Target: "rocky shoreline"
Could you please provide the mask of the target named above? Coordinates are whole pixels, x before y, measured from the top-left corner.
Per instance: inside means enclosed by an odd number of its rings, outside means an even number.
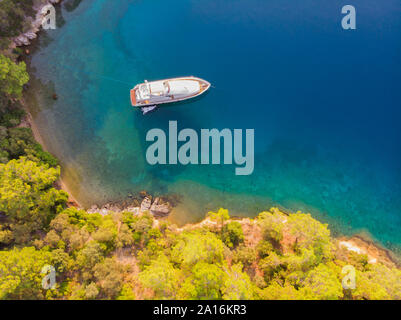
[[[89,213],[99,213],[103,215],[107,215],[113,212],[131,212],[138,216],[146,211],[150,213],[156,218],[163,218],[167,217],[170,213],[173,207],[172,201],[165,197],[154,197],[149,194],[145,191],[142,191],[139,196],[139,198],[135,198],[130,201],[118,202],[113,203],[109,203],[101,207],[95,205],[90,208],[91,209],[85,210]]]
[[[34,5],[33,9],[36,13],[34,18],[30,17],[26,17],[26,22],[31,24],[29,30],[14,38],[12,42],[11,48],[12,48],[30,45],[32,40],[36,39],[40,30],[44,16],[47,15],[42,13],[42,9],[46,6],[50,4],[58,4],[63,0],[46,0]]]

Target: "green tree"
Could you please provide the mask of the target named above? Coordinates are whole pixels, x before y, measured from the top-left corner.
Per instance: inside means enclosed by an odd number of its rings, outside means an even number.
[[[63,191],[57,190],[53,187],[53,183],[58,179],[60,172],[60,168],[50,168],[46,165],[39,165],[36,163],[22,158],[18,160],[13,160],[5,164],[0,164],[0,212],[3,212],[7,218],[5,224],[6,228],[12,232],[13,239],[17,243],[24,243],[30,241],[34,233],[47,227],[51,220],[57,212],[61,211],[69,196]]]
[[[273,246],[271,242],[266,240],[262,240],[260,241],[259,241],[256,248],[258,256],[261,258],[264,258],[268,256],[274,250]]]
[[[254,298],[254,286],[251,281],[248,275],[242,271],[242,265],[238,264],[231,267],[231,270],[228,271],[222,288],[223,299],[228,300],[250,300]]]
[[[26,16],[33,16],[34,11],[32,10],[33,0],[2,0],[0,3],[0,38],[11,37],[16,36],[22,32],[26,26],[25,20]]]
[[[258,257],[257,252],[255,248],[243,245],[241,245],[234,251],[233,252],[233,258],[232,258],[234,263],[241,263],[245,268],[249,268],[253,265],[252,264],[256,262]]]
[[[272,252],[270,255],[260,260],[259,265],[260,269],[263,271],[265,280],[268,283],[274,278],[275,274],[276,274],[285,269],[286,265],[285,258],[281,256],[276,253],[277,252]]]
[[[220,231],[221,231],[225,222],[226,221],[230,219],[229,213],[227,209],[220,208],[218,211],[219,212],[214,212],[210,211],[207,216],[211,219],[210,220],[217,222]]]
[[[24,156],[28,159],[37,162],[41,164],[47,164],[53,167],[57,166],[58,162],[51,154],[43,150],[40,144],[36,142],[33,136],[31,128],[10,128],[0,127],[0,152],[2,157],[0,162],[5,163],[9,160],[13,159],[17,159],[22,156]]]
[[[368,270],[364,272],[357,270],[356,275],[356,288],[350,291],[354,299],[373,300],[401,300],[401,270],[394,268],[391,269],[381,264],[376,263],[369,266]]]
[[[259,299],[266,300],[304,300],[305,298],[295,287],[289,284],[281,285],[276,282],[274,282],[264,289],[260,291],[259,295]]]
[[[115,240],[117,249],[118,248],[121,248],[128,247],[134,244],[134,239],[133,234],[128,225],[122,223],[119,229]]]
[[[333,245],[331,241],[329,228],[327,228],[327,224],[323,224],[312,218],[310,214],[296,213],[298,214],[290,214],[285,224],[286,232],[295,240],[293,243],[293,248],[295,251],[299,251],[303,248],[308,249],[313,249],[316,257],[320,262],[324,259],[331,259],[333,254]]]
[[[133,289],[130,285],[126,284],[124,284],[120,293],[118,297],[117,296],[117,300],[135,300],[135,295],[133,291]]]
[[[286,264],[286,268],[288,272],[301,271],[306,272],[311,269],[319,263],[319,262],[312,249],[308,249],[302,248],[296,253],[293,253],[285,255],[284,259]]]
[[[224,271],[220,267],[216,265],[203,262],[198,262],[194,267],[192,273],[184,282],[180,290],[179,294],[182,299],[209,300],[214,300],[222,298],[222,293],[221,291],[224,284],[224,277],[225,279]]]
[[[44,251],[39,251],[32,247],[26,247],[22,249],[13,249],[9,251],[0,251],[0,299],[44,299],[44,295],[45,291],[42,287],[42,280],[44,276],[41,272],[43,267],[47,265],[51,265],[51,256],[50,252]]]
[[[143,213],[141,216],[137,217],[133,217],[132,221],[129,225],[132,230],[135,242],[140,245],[145,246],[148,240],[148,231],[152,229],[153,223],[153,217],[151,214],[147,213]]]
[[[303,282],[302,281],[303,286],[300,290],[304,298],[311,300],[337,300],[343,298],[343,290],[341,282],[337,277],[336,271],[323,264],[319,264],[316,268],[309,272],[307,276]]]
[[[227,223],[223,226],[222,231],[221,237],[223,241],[229,248],[233,248],[237,246],[242,242],[244,241],[244,236],[241,224],[240,223],[236,221],[232,221],[232,222]]]
[[[85,298],[90,300],[94,299],[98,296],[99,292],[99,290],[96,284],[92,282],[90,284],[85,287]]]
[[[172,251],[172,256],[175,262],[181,263],[185,266],[192,266],[201,261],[208,263],[222,263],[224,259],[224,243],[211,232],[193,231],[194,232],[188,232],[182,235],[181,240],[174,247]]]
[[[1,54],[0,55],[0,94],[5,94],[9,96],[18,98],[21,97],[23,85],[27,83],[29,79],[29,75],[26,71],[26,66],[24,62],[20,62],[19,64],[14,63],[11,59]]]
[[[180,271],[174,268],[167,258],[164,254],[160,254],[156,259],[152,261],[150,265],[143,271],[139,274],[139,278],[143,286],[146,288],[152,289],[154,293],[156,298],[161,299],[173,299],[176,295],[178,288],[179,281],[180,277]]]
[[[86,244],[84,248],[78,252],[76,259],[77,267],[79,268],[84,279],[91,279],[93,275],[93,270],[96,265],[104,259],[104,250],[100,244],[95,241],[91,241]]]
[[[263,212],[258,215],[258,223],[262,230],[263,235],[266,240],[273,241],[277,243],[281,241],[283,237],[284,224],[286,220],[286,216],[277,209],[273,207],[270,212]]]
[[[117,236],[118,230],[117,232],[117,227],[114,222],[111,218],[110,216],[107,216],[102,219],[102,223],[98,229],[93,233],[92,234],[93,239],[99,242],[100,243],[102,243],[108,248],[106,249],[111,250],[115,248],[115,241]]]
[[[97,281],[97,284],[100,289],[100,293],[107,299],[115,299],[120,293],[122,289],[124,277],[124,270],[122,265],[117,262],[114,258],[106,258],[103,262],[96,265],[94,269],[94,275]]]

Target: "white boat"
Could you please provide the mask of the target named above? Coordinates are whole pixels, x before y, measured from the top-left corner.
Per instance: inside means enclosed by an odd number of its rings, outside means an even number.
[[[137,85],[130,91],[131,102],[134,107],[145,107],[172,103],[194,98],[199,96],[206,92],[210,88],[211,84],[205,80],[192,76],[187,77],[181,77],[149,82],[145,80],[145,82]]]

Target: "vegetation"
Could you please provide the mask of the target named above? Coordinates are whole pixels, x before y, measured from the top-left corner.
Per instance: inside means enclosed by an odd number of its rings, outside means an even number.
[[[6,163],[11,160],[24,156],[33,161],[37,161],[52,166],[56,166],[58,162],[56,159],[42,149],[41,145],[36,142],[30,128],[19,127],[21,119],[26,115],[22,108],[20,99],[22,95],[23,87],[29,80],[29,76],[26,70],[26,66],[24,62],[16,63],[10,58],[0,53],[0,163]],[[0,4],[0,31],[1,29],[1,8],[8,5],[9,1],[2,1]],[[17,1],[23,8],[22,3],[29,3],[29,1]]]
[[[0,88],[1,92],[11,97],[21,97],[23,85],[29,81],[29,77],[26,71],[26,66],[24,62],[20,62],[19,64],[15,63],[9,58],[3,55],[0,55]]]
[[[227,210],[223,209],[208,213],[206,222],[181,231],[169,223],[155,220],[148,212],[136,216],[131,212],[123,212],[104,215],[66,207],[68,194],[53,187],[61,172],[56,160],[35,142],[29,129],[14,127],[21,113],[15,109],[8,109],[1,115],[0,140],[0,274],[0,299],[248,299],[401,299],[401,270],[378,263],[370,264],[366,256],[347,251],[337,245],[326,226],[304,213],[285,214],[276,208],[260,213],[257,218],[245,220],[231,220]],[[349,264],[356,267],[356,289],[342,289],[342,268]],[[43,268],[48,265],[54,266],[57,275],[55,287],[47,290],[42,288]]]
[[[313,219],[309,214],[297,213],[287,215],[275,208],[261,214],[253,220],[231,220],[227,211],[222,209],[215,213],[209,213],[205,223],[179,230],[173,225],[160,221],[156,225],[154,218],[146,212],[140,215],[126,212],[103,215],[97,213],[91,214],[75,208],[65,208],[67,194],[52,187],[59,174],[59,169],[23,158],[0,165],[0,207],[2,226],[0,242],[4,249],[0,253],[0,298],[6,299],[256,299],[401,299],[401,270],[378,263],[370,264],[365,256],[341,249],[331,237],[327,226]],[[343,266],[353,264],[357,271],[357,288],[344,290],[341,284]],[[42,268],[46,265],[54,266],[57,273],[55,289],[42,289]]]
[[[32,238],[39,237],[43,230],[55,216],[58,211],[62,210],[62,205],[66,203],[68,196],[64,191],[59,191],[52,187],[59,175],[59,168],[50,168],[46,165],[41,166],[34,162],[22,157],[18,160],[13,160],[5,164],[0,164],[0,211],[4,216],[4,221],[0,227],[0,243],[11,244],[9,243],[23,244],[29,242]]]
[[[24,62],[17,63],[10,58],[0,53],[0,163],[6,163],[13,159],[17,159],[22,156],[26,156],[28,159],[52,166],[56,166],[58,161],[48,153],[43,150],[40,144],[36,142],[30,128],[19,127],[25,114],[21,106],[21,99],[23,87],[29,80],[29,76],[26,70],[26,66]],[[7,6],[8,1],[2,1],[0,4],[0,31],[1,29],[1,10],[2,6]]]
[[[2,0],[0,3],[0,49],[3,49],[9,45],[9,38],[17,36],[26,30],[29,25],[26,21],[25,17],[33,17],[34,13],[32,7],[34,3],[34,0]]]

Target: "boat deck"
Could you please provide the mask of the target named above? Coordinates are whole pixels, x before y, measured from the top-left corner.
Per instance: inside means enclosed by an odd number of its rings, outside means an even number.
[[[177,102],[193,98],[200,95],[206,91],[210,86],[209,82],[203,81],[201,80],[203,79],[197,79],[195,80],[199,82],[199,91],[191,95],[184,98],[177,98],[173,95],[165,97],[169,99],[169,100],[158,103],[150,103],[150,101],[149,100],[139,101],[136,99],[136,93],[137,87],[136,87],[130,91],[131,101],[132,105],[138,107],[147,106],[155,104],[160,105],[173,102]],[[194,80],[191,76],[190,80]],[[185,79],[189,79],[187,78],[182,78]],[[170,80],[172,79],[168,79],[166,80]]]

